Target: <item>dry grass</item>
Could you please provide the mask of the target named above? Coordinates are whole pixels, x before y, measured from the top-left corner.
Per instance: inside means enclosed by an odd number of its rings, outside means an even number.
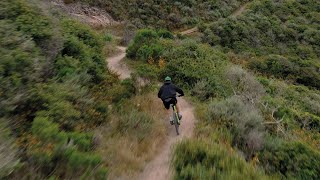
[[[142,170],[146,162],[150,160],[157,151],[160,144],[165,140],[167,132],[165,123],[167,123],[163,117],[165,113],[164,108],[162,108],[161,100],[157,98],[155,93],[150,93],[146,95],[138,95],[123,103],[124,106],[128,106],[132,110],[145,113],[152,119],[151,130],[142,139],[137,135],[139,132],[134,133],[128,129],[125,133],[116,131],[120,120],[123,117],[127,115],[125,114],[113,113],[111,122],[104,127],[102,127],[96,132],[101,136],[99,145],[97,149],[103,158],[109,169],[109,179],[116,179],[120,177],[125,179],[127,178],[134,177],[138,172]]]

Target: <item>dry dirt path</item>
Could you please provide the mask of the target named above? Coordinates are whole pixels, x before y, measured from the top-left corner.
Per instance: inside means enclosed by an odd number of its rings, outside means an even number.
[[[163,146],[164,147],[160,147],[160,153],[156,155],[152,161],[147,164],[144,170],[137,179],[146,180],[167,180],[172,179],[172,173],[170,170],[170,164],[171,154],[174,146],[173,145],[185,138],[190,138],[193,134],[193,130],[195,126],[195,117],[193,113],[193,106],[183,98],[178,99],[181,108],[181,112],[183,116],[180,128],[180,135],[177,137],[174,127],[169,125],[169,129],[168,140]]]
[[[235,11],[231,14],[232,17],[236,17],[240,15],[245,11],[247,6],[249,3],[249,2],[242,5]]]
[[[236,17],[240,15],[245,11],[247,6],[249,3],[249,2],[242,5],[237,9],[229,16],[233,17]],[[198,27],[195,27],[179,32],[181,35],[189,35],[195,33],[199,31]]]
[[[170,126],[168,120],[168,127],[169,131],[168,135],[167,140],[159,149],[159,153],[155,155],[151,161],[147,163],[143,171],[135,178],[141,180],[165,180],[172,179],[171,176],[170,165],[170,161],[173,145],[185,138],[189,138],[193,135],[193,131],[195,126],[195,117],[193,112],[194,110],[193,106],[187,101],[183,98],[179,98],[178,100],[181,108],[181,112],[183,116],[180,128],[180,135],[177,137],[174,126]],[[107,58],[108,65],[111,70],[119,74],[120,79],[124,79],[130,77],[131,72],[129,68],[125,64],[122,60],[125,56],[125,52],[126,48],[118,46],[117,48],[120,50],[120,53],[114,56]],[[162,107],[162,103],[158,106]]]
[[[118,74],[120,79],[125,79],[130,77],[131,72],[124,62],[122,61],[126,55],[126,47],[117,46],[117,49],[120,51],[117,54],[108,58],[107,59],[109,69],[114,72]]]
[[[198,27],[193,27],[193,28],[185,30],[180,32],[181,35],[188,35],[194,33],[198,31]]]

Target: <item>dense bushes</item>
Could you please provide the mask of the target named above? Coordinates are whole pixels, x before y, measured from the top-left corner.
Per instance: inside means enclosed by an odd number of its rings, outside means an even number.
[[[21,1],[15,0],[17,1],[8,1],[6,0],[1,2],[1,6],[0,17],[1,20],[5,19],[13,21],[12,23],[16,26],[15,28],[20,31],[32,37],[35,42],[39,44],[42,41],[44,41],[48,39],[53,34],[52,29],[52,24],[51,24],[49,19],[45,16],[40,16],[39,9],[34,6],[26,6],[26,2],[21,0]]]
[[[216,20],[221,17],[225,17],[229,15],[243,3],[251,0],[231,0],[233,1],[225,0],[220,1],[210,0],[205,0],[195,1],[191,0],[185,1],[180,0],[178,1],[166,0],[162,1],[150,0],[145,1],[139,0],[124,1],[116,0],[105,1],[93,0],[77,0],[88,3],[92,5],[97,5],[104,8],[113,15],[114,18],[122,20],[128,20],[132,23],[139,28],[151,27],[172,29],[181,28],[192,25],[196,24],[201,21],[212,21]]]
[[[189,89],[193,89],[192,93],[197,96],[202,100],[206,99],[210,97],[224,97],[231,93],[230,86],[226,83],[224,83],[223,72],[227,66],[227,59],[225,55],[218,50],[211,48],[205,45],[197,44],[193,41],[185,41],[179,42],[177,47],[172,48],[168,48],[163,57],[169,61],[161,72],[161,77],[169,76],[172,77],[174,82],[182,87]],[[207,90],[205,94],[201,93],[204,89]],[[205,83],[207,84],[200,84]]]
[[[313,63],[303,62],[300,61],[296,62],[293,60],[290,61],[288,58],[278,55],[270,55],[258,60],[257,59],[250,61],[249,62],[249,67],[252,69],[256,70],[269,76],[274,76],[280,78],[296,81],[297,82],[303,84],[307,86],[312,86],[318,88],[320,87],[320,76],[317,68]]]
[[[247,159],[251,158],[255,152],[262,149],[264,141],[264,128],[262,124],[263,120],[261,113],[257,110],[251,104],[245,103],[240,99],[235,96],[220,102],[213,102],[209,104],[208,109],[208,120],[215,123],[226,127],[232,131],[233,139],[233,145],[241,149],[246,155]]]
[[[170,39],[174,36],[168,31],[162,30],[161,30],[157,32],[153,30],[149,29],[144,29],[138,31],[132,42],[129,46],[127,50],[127,57],[131,58],[135,59],[134,58],[145,61],[145,62],[150,61],[154,61],[158,62],[164,50],[164,47],[159,43],[159,39],[165,38]]]
[[[101,36],[94,32],[89,29],[89,27],[84,26],[76,22],[69,20],[62,21],[62,26],[65,33],[65,41],[61,56],[64,56],[57,59],[58,60],[56,69],[56,73],[59,74],[59,78],[64,78],[63,75],[69,75],[67,76],[78,74],[85,73],[89,75],[90,81],[97,84],[103,81],[106,72],[105,69],[105,60],[101,54],[103,46],[103,41]],[[76,72],[75,66],[78,68]]]
[[[213,49],[206,45],[198,44],[194,41],[190,40],[171,40],[170,38],[170,34],[166,32],[167,35],[162,35],[166,31],[159,31],[157,32],[149,29],[145,29],[139,31],[127,50],[127,57],[134,59],[139,59],[153,65],[148,67],[145,65],[139,65],[137,68],[138,75],[150,79],[157,79],[153,76],[158,76],[158,78],[162,79],[166,76],[172,77],[174,82],[182,87],[189,89],[194,88],[193,94],[204,100],[216,96],[226,96],[230,91],[230,90],[226,83],[222,83],[221,75],[227,63],[227,57],[221,52],[219,50]],[[202,89],[210,90],[206,93],[201,93]],[[200,84],[205,81],[206,85]],[[169,37],[169,38],[164,38],[162,37]]]
[[[6,1],[1,1],[0,22],[1,26],[0,43],[0,54],[2,58],[0,62],[0,105],[1,131],[3,122],[10,125],[11,132],[17,143],[18,152],[12,147],[12,154],[6,155],[13,160],[9,164],[5,162],[1,177],[18,179],[22,176],[32,178],[41,179],[52,176],[57,178],[94,177],[105,178],[107,171],[101,162],[101,158],[93,153],[93,135],[87,132],[96,126],[106,121],[108,116],[107,106],[110,101],[103,101],[99,99],[99,94],[95,93],[93,89],[98,88],[100,83],[105,82],[109,89],[116,83],[115,79],[105,68],[105,62],[102,52],[104,42],[99,34],[93,31],[88,27],[64,18],[60,22],[48,11],[44,11],[35,5],[23,0]],[[7,132],[2,136],[10,150],[12,144]],[[15,152],[22,162],[18,169],[14,167],[17,162]]]
[[[319,65],[318,61],[319,57],[319,45],[317,40],[320,34],[319,27],[319,23],[313,20],[308,20],[317,15],[318,11],[319,1],[313,0],[307,2],[301,1],[285,1],[277,2],[270,0],[265,0],[261,1],[255,1],[249,5],[247,12],[240,16],[235,18],[234,17],[226,18],[200,28],[204,34],[203,41],[209,43],[213,46],[219,45],[224,47],[227,50],[232,50],[240,54],[248,54],[259,57],[255,58],[263,60],[254,60],[250,63],[252,68],[260,72],[286,79],[293,80],[298,83],[313,87],[319,88]]]
[[[101,159],[98,155],[84,153],[92,149],[92,141],[91,143],[92,136],[84,134],[76,133],[70,133],[63,131],[59,131],[59,124],[50,122],[49,118],[45,117],[37,117],[34,121],[31,129],[33,134],[32,139],[33,143],[29,145],[27,153],[30,158],[33,165],[43,168],[43,172],[49,172],[58,167],[59,165],[59,169],[63,167],[69,169],[67,177],[70,176],[81,175],[85,172],[80,171],[87,171],[90,169],[94,170],[94,172],[88,172],[94,176],[95,172],[99,171],[102,167],[101,166]],[[57,162],[62,162],[65,161],[65,164],[60,164]]]
[[[9,125],[7,123],[6,125],[5,119],[0,119],[0,177],[1,179],[5,177],[11,173],[19,163],[19,160],[17,156],[17,148],[13,141],[13,138],[10,137],[10,130],[7,126]]]
[[[208,144],[202,141],[187,140],[189,141],[184,141],[177,145],[173,159],[173,166],[175,170],[175,175],[174,179],[267,179],[267,177],[261,172],[245,162],[244,160],[233,152],[228,150],[221,144]]]
[[[28,36],[23,35],[10,21],[6,20],[0,20],[1,29],[0,32],[0,53],[1,57],[0,66],[0,80],[1,88],[0,86],[1,98],[0,96],[1,102],[0,115],[4,115],[7,111],[12,111],[17,106],[14,104],[21,102],[21,98],[12,98],[15,96],[20,96],[24,97],[25,91],[24,89],[29,87],[33,85],[36,81],[41,81],[41,75],[39,70],[42,66],[44,59],[44,57],[40,55],[40,49],[35,45],[34,41],[31,41]]]
[[[285,178],[292,179],[290,178],[299,179],[319,179],[320,166],[319,164],[320,160],[320,156],[319,152],[315,151],[309,147],[299,142],[284,142],[274,146],[268,146],[266,150],[261,153],[260,157],[260,161],[268,172],[275,173],[281,173]]]

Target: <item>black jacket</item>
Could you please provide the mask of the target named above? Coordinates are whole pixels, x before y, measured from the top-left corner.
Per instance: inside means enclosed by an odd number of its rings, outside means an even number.
[[[182,97],[184,94],[184,92],[179,88],[172,83],[170,82],[172,81],[168,81],[163,84],[163,85],[160,89],[158,93],[158,97],[162,99],[163,100],[167,99],[168,98],[176,97],[176,93],[178,92]]]

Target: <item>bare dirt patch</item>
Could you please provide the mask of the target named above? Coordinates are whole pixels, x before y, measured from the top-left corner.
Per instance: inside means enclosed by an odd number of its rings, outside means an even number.
[[[90,25],[94,27],[103,27],[118,24],[118,22],[113,19],[106,11],[100,8],[96,7],[92,7],[88,5],[79,2],[67,4],[64,3],[63,0],[52,0],[51,3],[56,7],[60,9],[61,9],[72,17],[82,22]]]

